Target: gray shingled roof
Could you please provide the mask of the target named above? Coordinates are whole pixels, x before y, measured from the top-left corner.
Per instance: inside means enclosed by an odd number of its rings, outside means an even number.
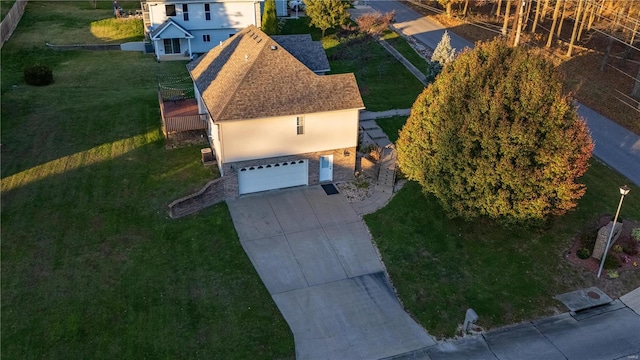
[[[186,29],[173,20],[169,19],[163,23],[156,28],[151,31],[150,36],[152,39],[157,37],[161,32],[170,26],[173,26],[184,32],[187,37],[193,38],[192,34]]]
[[[282,35],[270,36],[274,40],[301,62],[315,72],[330,72],[330,66],[323,47],[320,41],[313,41],[310,34],[301,34],[297,35]]]
[[[362,109],[364,106],[354,74],[326,75],[322,76],[314,73],[266,34],[254,26],[250,25],[221,44],[187,65],[190,74],[204,101],[214,121],[237,120],[311,113],[351,109]]]

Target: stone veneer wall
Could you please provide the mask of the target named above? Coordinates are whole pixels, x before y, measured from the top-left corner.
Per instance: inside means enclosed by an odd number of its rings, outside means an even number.
[[[237,170],[247,166],[252,166],[259,165],[304,159],[308,159],[309,179],[309,185],[315,185],[319,184],[319,166],[320,156],[329,155],[333,155],[333,182],[349,181],[354,179],[356,156],[356,147],[344,148],[310,153],[276,157],[254,160],[242,161],[223,164],[223,172],[224,176],[227,180],[225,184],[226,197],[239,197],[238,186]]]
[[[171,218],[178,218],[192,214],[202,209],[223,201],[226,199],[226,191],[225,186],[227,182],[227,178],[218,178],[209,182],[198,191],[198,192],[176,200],[169,204],[169,214]]]

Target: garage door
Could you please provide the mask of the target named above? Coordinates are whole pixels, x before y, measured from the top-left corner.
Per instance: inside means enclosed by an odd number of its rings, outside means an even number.
[[[245,194],[275,189],[304,185],[308,185],[308,164],[307,160],[297,160],[263,165],[249,166],[240,169],[238,173],[239,194]]]

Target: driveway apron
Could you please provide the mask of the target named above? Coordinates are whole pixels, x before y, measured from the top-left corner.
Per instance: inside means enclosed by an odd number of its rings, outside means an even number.
[[[435,344],[434,340],[401,307],[389,282],[365,224],[341,194],[327,195],[320,186],[314,186],[249,195],[227,202],[242,245],[279,309],[293,331],[297,359],[379,359],[415,351]]]

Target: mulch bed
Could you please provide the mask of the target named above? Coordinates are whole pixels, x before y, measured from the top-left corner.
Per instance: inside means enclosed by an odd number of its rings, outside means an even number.
[[[577,252],[580,248],[585,247],[592,251],[592,247],[585,246],[582,242],[579,235],[577,235],[572,247],[565,252],[564,256],[570,263],[583,268],[596,275],[600,265],[600,260],[590,257],[586,259],[581,259],[577,256]],[[617,257],[619,266],[616,269],[619,273],[623,271],[636,271],[640,270],[640,252],[633,255],[626,254],[623,252],[615,252],[610,249],[607,257]],[[633,221],[623,220],[622,232],[615,244],[636,246],[640,246],[636,240],[632,238],[631,231],[635,228],[640,228],[640,223]],[[596,231],[607,224],[612,220],[612,216],[606,216],[599,219],[597,229],[589,231]],[[624,261],[625,255],[629,261]],[[606,275],[606,268],[602,273]]]

